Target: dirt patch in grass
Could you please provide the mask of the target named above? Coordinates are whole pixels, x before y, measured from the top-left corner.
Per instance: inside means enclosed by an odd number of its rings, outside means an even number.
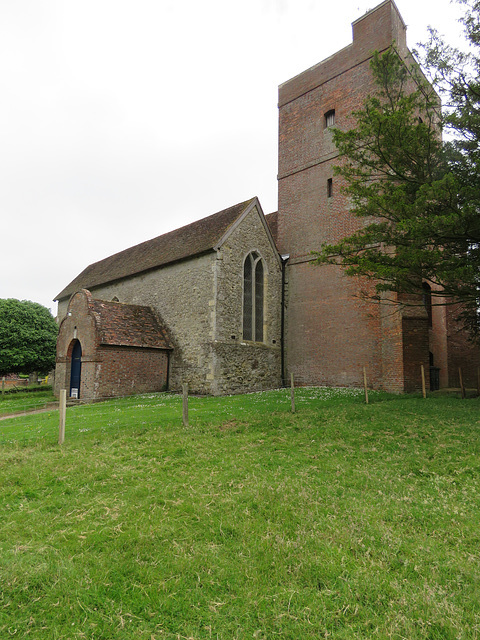
[[[245,428],[247,426],[245,422],[241,422],[236,420],[230,420],[225,422],[224,422],[219,426],[219,430],[223,432],[228,431],[236,431],[236,430]]]

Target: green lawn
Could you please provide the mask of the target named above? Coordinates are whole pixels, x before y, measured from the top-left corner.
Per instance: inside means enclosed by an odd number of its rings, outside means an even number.
[[[452,639],[480,638],[480,429],[480,399],[394,397],[371,392],[371,404],[365,406],[361,392],[312,389],[298,389],[296,414],[290,414],[289,390],[222,398],[190,398],[190,427],[182,427],[180,396],[156,394],[67,409],[66,444],[58,447],[58,412],[0,421],[0,638],[190,640],[361,638]]]
[[[0,394],[0,416],[6,415],[19,412],[26,412],[43,408],[47,405],[57,401],[53,394],[50,387],[36,389],[34,392],[21,391],[14,393],[10,393]]]

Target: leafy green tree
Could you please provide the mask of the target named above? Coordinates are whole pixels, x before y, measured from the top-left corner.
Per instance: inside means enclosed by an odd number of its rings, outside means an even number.
[[[433,30],[430,42],[424,47],[423,62],[430,78],[428,83],[416,62],[402,60],[394,47],[382,55],[375,54],[370,65],[378,90],[366,100],[362,109],[355,113],[356,126],[348,131],[334,130],[334,139],[341,157],[336,173],[344,178],[346,194],[350,197],[353,213],[365,220],[357,232],[334,245],[323,245],[316,255],[317,263],[338,263],[344,266],[346,274],[363,276],[374,281],[377,297],[388,297],[387,291],[422,295],[422,281],[429,283],[438,302],[461,303],[461,317],[474,337],[480,334],[478,311],[480,268],[480,182],[478,178],[480,167],[480,57],[475,52],[480,43],[479,1],[459,0],[468,7],[463,20],[466,36],[471,48],[468,53],[462,53],[444,44]],[[452,140],[442,143],[440,133],[444,126],[456,135]],[[442,117],[439,98],[432,85],[447,99],[448,108]]]
[[[12,299],[0,299],[0,376],[10,373],[22,373],[27,374],[37,371],[45,373],[55,366],[56,343],[58,327],[49,310],[45,307],[35,302]]]

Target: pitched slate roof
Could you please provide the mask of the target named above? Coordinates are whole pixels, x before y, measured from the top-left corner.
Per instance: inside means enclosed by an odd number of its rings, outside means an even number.
[[[205,253],[213,249],[223,237],[230,227],[258,198],[253,198],[205,218],[127,249],[90,265],[83,271],[54,298],[60,300],[70,296],[76,291],[83,288],[89,289],[130,276]]]
[[[89,298],[89,308],[95,317],[101,345],[107,345],[167,349],[172,349],[171,344],[166,330],[150,307],[137,305],[130,305],[114,302],[107,302]]]

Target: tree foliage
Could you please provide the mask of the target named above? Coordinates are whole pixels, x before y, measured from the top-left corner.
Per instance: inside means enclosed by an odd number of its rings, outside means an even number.
[[[355,114],[356,126],[348,131],[334,130],[334,139],[341,157],[336,173],[345,179],[345,190],[352,204],[352,211],[363,220],[361,229],[334,245],[323,245],[316,255],[317,263],[341,263],[348,275],[360,275],[375,281],[376,296],[388,291],[422,294],[422,281],[434,285],[432,293],[449,302],[462,302],[462,318],[474,336],[479,334],[478,308],[480,269],[480,182],[478,178],[480,166],[480,56],[476,54],[480,44],[479,1],[458,0],[468,8],[462,21],[470,50],[464,53],[450,47],[432,30],[429,43],[423,47],[422,66],[429,75],[430,83],[414,61],[402,60],[394,46],[382,55],[375,54],[370,65],[378,89]],[[440,133],[444,127],[455,134],[452,140],[442,142]],[[442,116],[439,95],[444,99],[447,108]]]
[[[55,366],[56,342],[58,327],[49,310],[45,307],[35,302],[12,299],[0,299],[0,375],[5,375],[11,373],[21,373],[28,374],[35,371],[46,372]]]

